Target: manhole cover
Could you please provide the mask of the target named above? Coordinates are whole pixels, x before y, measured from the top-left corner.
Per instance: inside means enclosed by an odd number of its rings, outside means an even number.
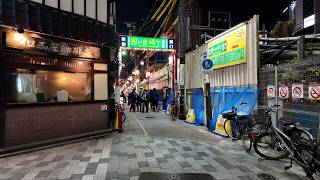
[[[142,172],[141,174],[140,172],[139,179],[137,180],[151,180],[149,179],[156,180],[196,180],[214,180],[214,179],[210,174],[194,173],[169,173],[151,172]]]
[[[260,179],[265,180],[275,180],[275,177],[269,174],[264,173],[260,173],[257,175]]]
[[[152,116],[148,116],[144,118],[149,119],[156,118]]]

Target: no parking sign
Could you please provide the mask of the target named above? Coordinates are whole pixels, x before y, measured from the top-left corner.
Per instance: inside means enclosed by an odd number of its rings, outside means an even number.
[[[267,88],[267,96],[270,98],[274,98],[275,96],[275,86],[273,85],[268,85]]]
[[[288,86],[280,86],[279,89],[279,97],[282,99],[288,99],[289,97],[289,90]]]
[[[309,99],[319,101],[320,99],[320,85],[318,84],[310,84],[308,90],[309,88]]]
[[[292,98],[295,99],[303,99],[304,97],[303,88],[303,84],[293,84],[292,87]]]

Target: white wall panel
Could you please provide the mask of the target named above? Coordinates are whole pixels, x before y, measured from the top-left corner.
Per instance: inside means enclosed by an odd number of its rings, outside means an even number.
[[[99,0],[97,1],[98,3],[98,12],[97,16],[98,15],[97,19],[102,22],[107,23],[107,19],[108,7],[108,0]]]
[[[204,44],[197,49],[193,51],[186,54],[185,77],[185,85],[186,89],[202,88],[202,82],[203,76],[201,64],[201,57],[202,53],[206,51],[207,47],[207,44]]]
[[[81,15],[84,15],[84,0],[74,0],[74,13]]]
[[[42,0],[30,0],[34,2],[41,3],[42,5]]]
[[[108,78],[107,74],[94,74],[94,100],[107,100],[108,98]]]
[[[60,0],[60,6],[61,10],[68,11],[68,12],[72,12],[72,0]]]
[[[96,0],[86,0],[86,16],[91,18],[96,19]]]
[[[45,0],[45,5],[56,8],[58,8],[58,0]]]

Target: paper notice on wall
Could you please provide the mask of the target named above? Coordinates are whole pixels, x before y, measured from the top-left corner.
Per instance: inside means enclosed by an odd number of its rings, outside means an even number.
[[[276,97],[275,96],[275,86],[273,85],[268,85],[267,88],[267,97],[272,98]]]
[[[304,84],[293,84],[292,87],[292,98],[295,99],[302,99],[304,98],[303,85]]]

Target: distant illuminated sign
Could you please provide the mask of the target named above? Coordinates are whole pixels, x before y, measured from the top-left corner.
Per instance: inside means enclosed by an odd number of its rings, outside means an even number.
[[[243,25],[217,38],[212,39],[208,43],[208,50],[207,48],[208,57],[212,62],[213,65],[211,69],[216,69],[243,63],[246,63],[246,44],[247,46],[246,40],[247,36],[246,35],[246,25]]]
[[[152,38],[148,37],[130,36],[121,36],[120,39],[120,44],[121,48],[130,49],[151,50],[155,50],[166,51],[166,50],[170,51],[174,50],[174,39],[162,38]]]

